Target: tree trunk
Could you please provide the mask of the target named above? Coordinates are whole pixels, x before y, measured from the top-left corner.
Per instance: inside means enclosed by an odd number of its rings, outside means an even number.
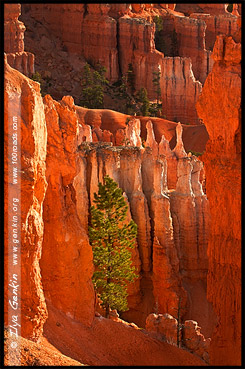
[[[105,306],[106,310],[106,318],[109,318],[109,305],[107,302]]]

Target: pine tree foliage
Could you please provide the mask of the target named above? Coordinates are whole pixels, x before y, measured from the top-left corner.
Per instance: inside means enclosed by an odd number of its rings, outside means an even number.
[[[89,236],[93,251],[95,270],[93,277],[93,282],[96,290],[102,302],[102,304],[106,309],[107,318],[109,314],[109,308],[118,310],[122,312],[128,310],[127,301],[127,282],[133,282],[137,276],[134,272],[135,268],[131,264],[131,254],[129,249],[133,247],[137,232],[137,225],[131,220],[128,224],[125,221],[128,206],[125,201],[121,190],[116,183],[108,175],[104,177],[104,184],[99,183],[98,193],[94,195],[94,202],[96,206],[91,206],[91,225],[89,228]]]
[[[150,102],[147,95],[147,90],[145,88],[141,88],[138,92],[136,97],[138,102],[139,102],[140,106],[140,113],[144,116],[149,116],[150,112],[149,111],[150,106]]]
[[[106,77],[105,79],[106,68],[100,65],[95,66],[96,69],[93,73],[88,63],[86,63],[83,69],[82,82],[82,97],[80,101],[81,106],[92,109],[93,108],[104,108],[104,86],[108,84]]]

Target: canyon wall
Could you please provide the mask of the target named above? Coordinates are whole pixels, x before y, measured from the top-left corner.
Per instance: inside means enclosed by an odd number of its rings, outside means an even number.
[[[5,76],[5,126],[6,138],[5,147],[7,160],[10,148],[8,144],[8,126],[15,115],[21,127],[21,142],[17,143],[21,146],[21,282],[21,336],[37,341],[42,334],[44,324],[48,314],[45,300],[74,319],[79,321],[86,325],[90,325],[94,317],[94,292],[91,279],[93,272],[92,251],[88,241],[88,236],[78,216],[74,194],[73,180],[78,173],[77,139],[78,123],[72,98],[63,100],[59,103],[55,101],[47,94],[44,101],[41,96],[39,84],[31,80],[8,65],[6,57]],[[5,246],[5,259],[8,264],[8,242]],[[7,297],[5,303],[6,325],[8,316]],[[6,173],[5,179],[7,192],[10,179]],[[6,172],[10,163],[6,161]],[[5,280],[9,277],[6,269]],[[72,273],[75,264],[76,273]],[[8,287],[6,284],[6,297]]]
[[[162,110],[168,119],[174,121],[179,121],[184,124],[199,124],[199,119],[196,110],[192,108],[196,101],[197,101],[202,89],[201,83],[195,79],[192,70],[191,62],[190,58],[172,57],[165,57],[163,60],[163,71],[161,77],[162,105]]]
[[[155,139],[152,121],[147,120],[146,127],[147,135],[144,149],[142,145],[140,135],[140,119],[132,119],[128,124],[126,131],[127,142],[122,146],[112,146],[112,143],[91,143],[91,136],[84,136],[86,142],[80,141],[79,147],[81,168],[80,172],[87,177],[84,179],[80,178],[75,187],[77,195],[77,207],[83,210],[83,224],[87,223],[87,215],[89,207],[93,200],[93,195],[97,190],[98,182],[102,181],[104,174],[109,174],[122,188],[129,203],[131,216],[138,226],[137,246],[132,257],[133,265],[137,266],[137,272],[140,277],[132,292],[129,291],[129,312],[124,313],[123,317],[143,326],[147,315],[154,307],[163,313],[178,309],[179,300],[183,301],[183,313],[188,314],[188,309],[192,309],[195,315],[197,311],[197,303],[200,311],[207,309],[207,303],[203,302],[202,306],[196,301],[192,302],[191,291],[196,289],[195,285],[197,281],[204,297],[208,264],[206,251],[208,235],[209,221],[208,203],[199,180],[202,164],[196,157],[186,154],[182,140],[182,133],[183,129],[180,123],[176,126],[177,134],[177,142],[175,148],[171,150],[168,142],[163,136],[159,145]],[[79,118],[80,130],[84,133],[84,117],[82,108],[77,108]],[[207,326],[207,316],[203,319],[199,313],[198,320],[202,326]],[[188,176],[186,172],[184,162],[188,162]],[[78,194],[85,194],[83,199],[79,199]],[[183,205],[179,207],[180,200],[183,199]],[[86,196],[86,184],[89,190]],[[172,189],[168,189],[169,182]],[[189,308],[184,310],[188,303]],[[149,294],[152,289],[153,295]],[[83,181],[82,190],[80,186]]]
[[[198,17],[194,18],[181,15],[175,12],[169,13],[161,16],[162,20],[162,29],[159,33],[161,40],[161,45],[164,50],[165,56],[169,56],[190,57],[192,66],[194,77],[203,84],[208,74],[212,70],[213,61],[211,58],[211,51],[206,49],[206,32],[207,26],[204,20]]]
[[[148,97],[155,101],[157,97],[153,83],[154,73],[160,71],[162,90],[163,109],[162,113],[167,119],[179,121],[185,124],[198,124],[199,120],[196,113],[195,104],[201,89],[201,83],[193,79],[192,64],[183,58],[189,41],[189,37],[184,43],[183,55],[179,54],[180,58],[164,58],[164,54],[155,49],[155,24],[152,16],[163,13],[165,15],[169,8],[146,6],[137,10],[123,5],[109,4],[88,4],[84,7],[76,5],[32,4],[27,5],[23,4],[22,7],[24,12],[36,20],[45,22],[53,35],[59,36],[70,54],[77,54],[84,57],[87,61],[93,65],[100,63],[106,67],[107,71],[106,77],[113,83],[117,81],[122,75],[127,73],[129,64],[132,63],[135,76],[135,90],[145,87],[148,92]],[[192,57],[195,68],[195,77],[203,81],[207,74],[211,65],[208,52],[202,48],[198,47],[188,56]],[[75,21],[73,40],[68,39],[69,29],[69,24],[73,24],[75,15],[79,21]],[[181,19],[178,20],[179,25],[176,29],[180,37],[186,25],[190,26],[190,21],[185,17],[186,22],[181,29]],[[200,44],[202,35],[192,31],[195,44],[197,37]],[[204,23],[200,20],[192,20],[192,23]],[[170,63],[176,75],[172,75]],[[177,22],[176,16],[172,15],[173,19]],[[171,113],[174,105],[175,114]],[[182,96],[189,96],[186,100]]]
[[[47,94],[44,99],[44,106],[48,132],[47,141],[47,158],[46,163],[47,167],[46,174],[48,185],[44,203],[44,233],[42,257],[40,261],[45,298],[51,302],[53,306],[64,312],[74,319],[88,325],[92,322],[94,315],[94,292],[91,279],[93,272],[92,252],[86,231],[81,223],[76,206],[75,190],[72,182],[79,172],[77,148],[78,120],[75,111],[73,98],[64,98],[58,103]],[[72,270],[77,271],[72,274]]]
[[[11,201],[11,194],[16,193],[16,185],[10,175],[11,161],[11,151],[10,134],[14,116],[19,127],[17,131],[17,144],[20,148],[18,155],[21,155],[21,170],[19,187],[20,195],[17,200],[21,206],[20,219],[17,219],[21,234],[21,245],[16,244],[20,249],[20,259],[16,261],[21,264],[21,272],[19,276],[21,285],[18,302],[21,306],[21,335],[36,341],[42,335],[44,323],[47,317],[47,310],[43,290],[39,262],[41,257],[44,227],[43,216],[43,203],[46,192],[47,184],[45,173],[46,169],[46,155],[47,133],[43,102],[40,93],[39,85],[9,66],[5,56],[4,115],[4,122],[5,140],[4,144],[5,156],[5,215],[10,218],[12,214],[11,209],[8,205],[8,200]],[[8,312],[10,308],[8,301],[8,282],[11,277],[11,268],[9,269],[8,250],[10,249],[13,258],[13,250],[9,247],[8,230],[8,223],[6,220],[5,225],[5,276],[5,298],[4,302],[5,312],[5,324],[8,325]]]
[[[9,65],[23,73],[28,76],[31,76],[34,72],[34,56],[32,53],[24,51],[24,35],[25,29],[24,23],[18,20],[21,13],[21,4],[4,4],[4,49]]]
[[[206,171],[206,190],[210,205],[211,221],[208,247],[209,267],[207,283],[207,297],[211,302],[218,317],[218,323],[212,338],[210,350],[210,363],[214,365],[241,365],[241,63],[241,44],[236,42],[230,37],[219,35],[214,46],[213,57],[215,62],[212,71],[206,81],[197,105],[198,114],[203,120],[207,128],[210,138],[206,147],[206,152],[203,158]]]
[[[185,4],[179,3],[181,4],[176,4],[175,10],[179,12],[181,12],[188,16],[193,13],[204,13],[214,15],[221,15],[226,14],[226,10],[227,4],[222,3],[220,4]]]
[[[234,37],[234,36],[239,29],[237,22],[238,17],[230,13],[220,14],[222,15],[216,15],[197,13],[193,13],[189,18],[195,18],[204,21],[206,25],[205,38],[205,45],[206,49],[212,51],[216,40],[216,37],[221,34],[225,34],[225,35]],[[209,61],[213,63],[213,58]]]

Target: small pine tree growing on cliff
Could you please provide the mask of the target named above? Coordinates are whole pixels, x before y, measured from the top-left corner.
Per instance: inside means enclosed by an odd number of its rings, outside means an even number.
[[[109,309],[116,309],[120,311],[125,311],[128,309],[127,302],[127,282],[131,282],[137,277],[134,272],[135,268],[131,264],[131,255],[129,248],[133,247],[135,238],[137,233],[137,226],[132,220],[128,223],[125,222],[128,207],[122,194],[122,190],[118,186],[108,175],[104,176],[104,184],[99,183],[98,194],[94,193],[94,202],[96,206],[91,206],[91,225],[89,228],[89,236],[93,251],[93,256],[95,267],[95,271],[93,277],[93,282],[97,293],[102,301],[102,304],[106,311],[106,317],[109,317]]]
[[[150,103],[147,94],[147,90],[145,88],[141,88],[138,92],[136,98],[140,104],[140,113],[144,116],[149,116],[149,111]]]
[[[130,63],[128,64],[127,79],[131,94],[134,94],[135,90],[135,74],[134,72],[132,63]]]
[[[93,73],[88,63],[86,63],[83,69],[82,82],[82,97],[80,101],[80,105],[90,109],[97,108],[104,108],[104,86],[109,83],[105,77],[106,68],[100,65],[96,65],[96,69]]]

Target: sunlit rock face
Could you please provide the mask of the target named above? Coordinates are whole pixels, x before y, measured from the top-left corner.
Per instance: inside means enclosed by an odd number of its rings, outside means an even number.
[[[219,319],[218,324],[212,338],[210,350],[210,363],[214,365],[241,365],[241,359],[241,63],[241,44],[235,42],[232,38],[220,35],[217,39],[214,47],[213,56],[215,62],[212,72],[206,80],[202,94],[197,104],[198,113],[205,123],[210,137],[203,160],[205,165],[207,194],[209,200],[211,218],[208,248],[209,267],[207,285],[207,297],[211,302]]]
[[[34,73],[34,56],[32,53],[24,51],[24,33],[26,29],[24,23],[18,20],[21,13],[21,4],[4,4],[4,49],[9,65],[18,70],[25,75],[30,76]]]
[[[79,186],[78,192],[80,196],[84,193],[84,184],[81,177],[79,182],[78,173],[85,173],[80,160],[80,169],[78,166],[77,141],[79,129],[77,115],[72,97],[65,97],[58,103],[47,94],[44,99],[44,105],[48,136],[47,141],[47,158],[46,163],[47,167],[46,174],[48,185],[44,203],[44,224],[45,228],[41,261],[42,279],[45,296],[54,306],[68,315],[86,325],[90,325],[94,316],[94,293],[91,279],[93,272],[92,252],[87,235],[87,225],[83,217],[88,213],[78,212],[83,211],[86,205],[86,197],[77,202],[75,189]]]
[[[46,120],[44,112],[44,106],[40,92],[39,85],[8,65],[6,56],[5,59],[4,102],[4,124],[5,140],[4,144],[5,154],[5,188],[6,192],[5,213],[11,216],[11,209],[8,205],[9,196],[16,191],[11,184],[13,180],[7,176],[11,166],[11,147],[9,140],[11,125],[14,116],[19,126],[17,130],[17,144],[20,149],[21,157],[21,171],[19,175],[20,195],[18,202],[21,206],[21,213],[18,225],[21,231],[20,263],[21,267],[19,290],[21,301],[21,333],[23,337],[37,341],[42,334],[45,321],[47,317],[47,310],[43,290],[41,273],[39,264],[41,256],[44,231],[43,204],[47,187],[46,174],[46,157],[47,135]],[[8,255],[9,245],[6,236],[5,249],[5,259],[6,267],[4,276],[5,280],[6,295],[5,304],[5,325],[9,324],[7,318],[9,309],[8,298],[8,284],[10,280],[7,268],[10,256]],[[8,235],[8,222],[5,222],[5,234]]]
[[[77,199],[79,193],[85,193],[85,181],[88,191],[88,196],[85,195],[84,201],[77,200],[77,204],[81,210],[89,206],[88,200],[93,204],[94,194],[98,188],[98,183],[103,181],[103,175],[108,174],[118,183],[125,193],[129,205],[131,216],[138,226],[138,234],[134,254],[132,258],[134,265],[137,265],[137,272],[140,277],[134,289],[129,294],[129,311],[123,315],[128,319],[133,319],[140,325],[145,325],[142,316],[156,305],[160,312],[165,313],[178,308],[179,299],[181,300],[188,318],[188,309],[198,310],[190,297],[197,284],[202,291],[202,297],[205,301],[205,289],[208,264],[206,249],[208,239],[209,217],[208,201],[200,182],[200,173],[203,168],[202,162],[194,156],[187,155],[182,140],[183,129],[180,123],[176,125],[176,145],[172,151],[164,136],[159,144],[156,142],[152,121],[146,122],[146,140],[143,147],[140,136],[140,121],[134,118],[126,124],[124,145],[116,147],[110,143],[96,142],[92,143],[86,142],[81,143],[79,147],[80,157],[80,173],[87,176],[86,181],[76,179]],[[175,171],[172,176],[176,179],[171,190],[168,189],[168,170]],[[146,286],[146,279],[151,285],[152,295],[147,297],[142,293]],[[200,322],[202,326],[206,324],[207,316]],[[83,223],[88,217],[82,214]],[[167,167],[170,161],[170,169]],[[171,165],[174,161],[175,167]]]
[[[133,65],[135,76],[135,88],[147,87],[149,98],[157,99],[152,73],[159,71],[163,112],[166,118],[133,117],[110,110],[100,109],[88,109],[77,106],[71,96],[65,96],[58,102],[48,94],[42,100],[39,85],[21,74],[31,75],[34,71],[34,55],[23,50],[25,26],[20,20],[20,4],[5,4],[4,35],[5,39],[6,65],[5,102],[21,106],[23,189],[22,234],[22,282],[23,286],[22,299],[22,332],[25,337],[38,340],[48,313],[45,301],[68,316],[87,326],[91,326],[95,312],[95,297],[91,279],[93,272],[92,250],[88,238],[89,210],[99,183],[105,174],[109,174],[123,190],[124,196],[129,206],[127,220],[133,219],[138,225],[138,235],[132,250],[132,259],[138,278],[136,282],[128,285],[129,311],[123,316],[144,327],[146,316],[153,311],[172,314],[182,302],[184,320],[195,319],[202,329],[212,333],[215,324],[210,351],[210,362],[215,365],[236,365],[240,363],[241,309],[240,273],[241,269],[240,244],[240,183],[241,125],[240,88],[241,80],[240,7],[234,5],[232,14],[227,12],[224,4],[195,4],[186,9],[178,8],[179,4],[123,4],[21,4],[37,22],[45,21],[52,36],[59,36],[67,50],[65,56],[78,54],[93,65],[99,62],[107,68],[107,77],[112,83],[127,72],[129,63]],[[155,39],[156,26],[153,21],[155,14],[163,17],[166,32],[176,31],[177,52],[175,56],[156,50]],[[207,150],[201,161],[193,155],[187,154],[188,150],[204,151],[208,131],[209,137]],[[207,183],[205,192],[201,183],[205,175]],[[7,106],[5,121],[9,119]],[[201,119],[206,125],[198,125]]]

